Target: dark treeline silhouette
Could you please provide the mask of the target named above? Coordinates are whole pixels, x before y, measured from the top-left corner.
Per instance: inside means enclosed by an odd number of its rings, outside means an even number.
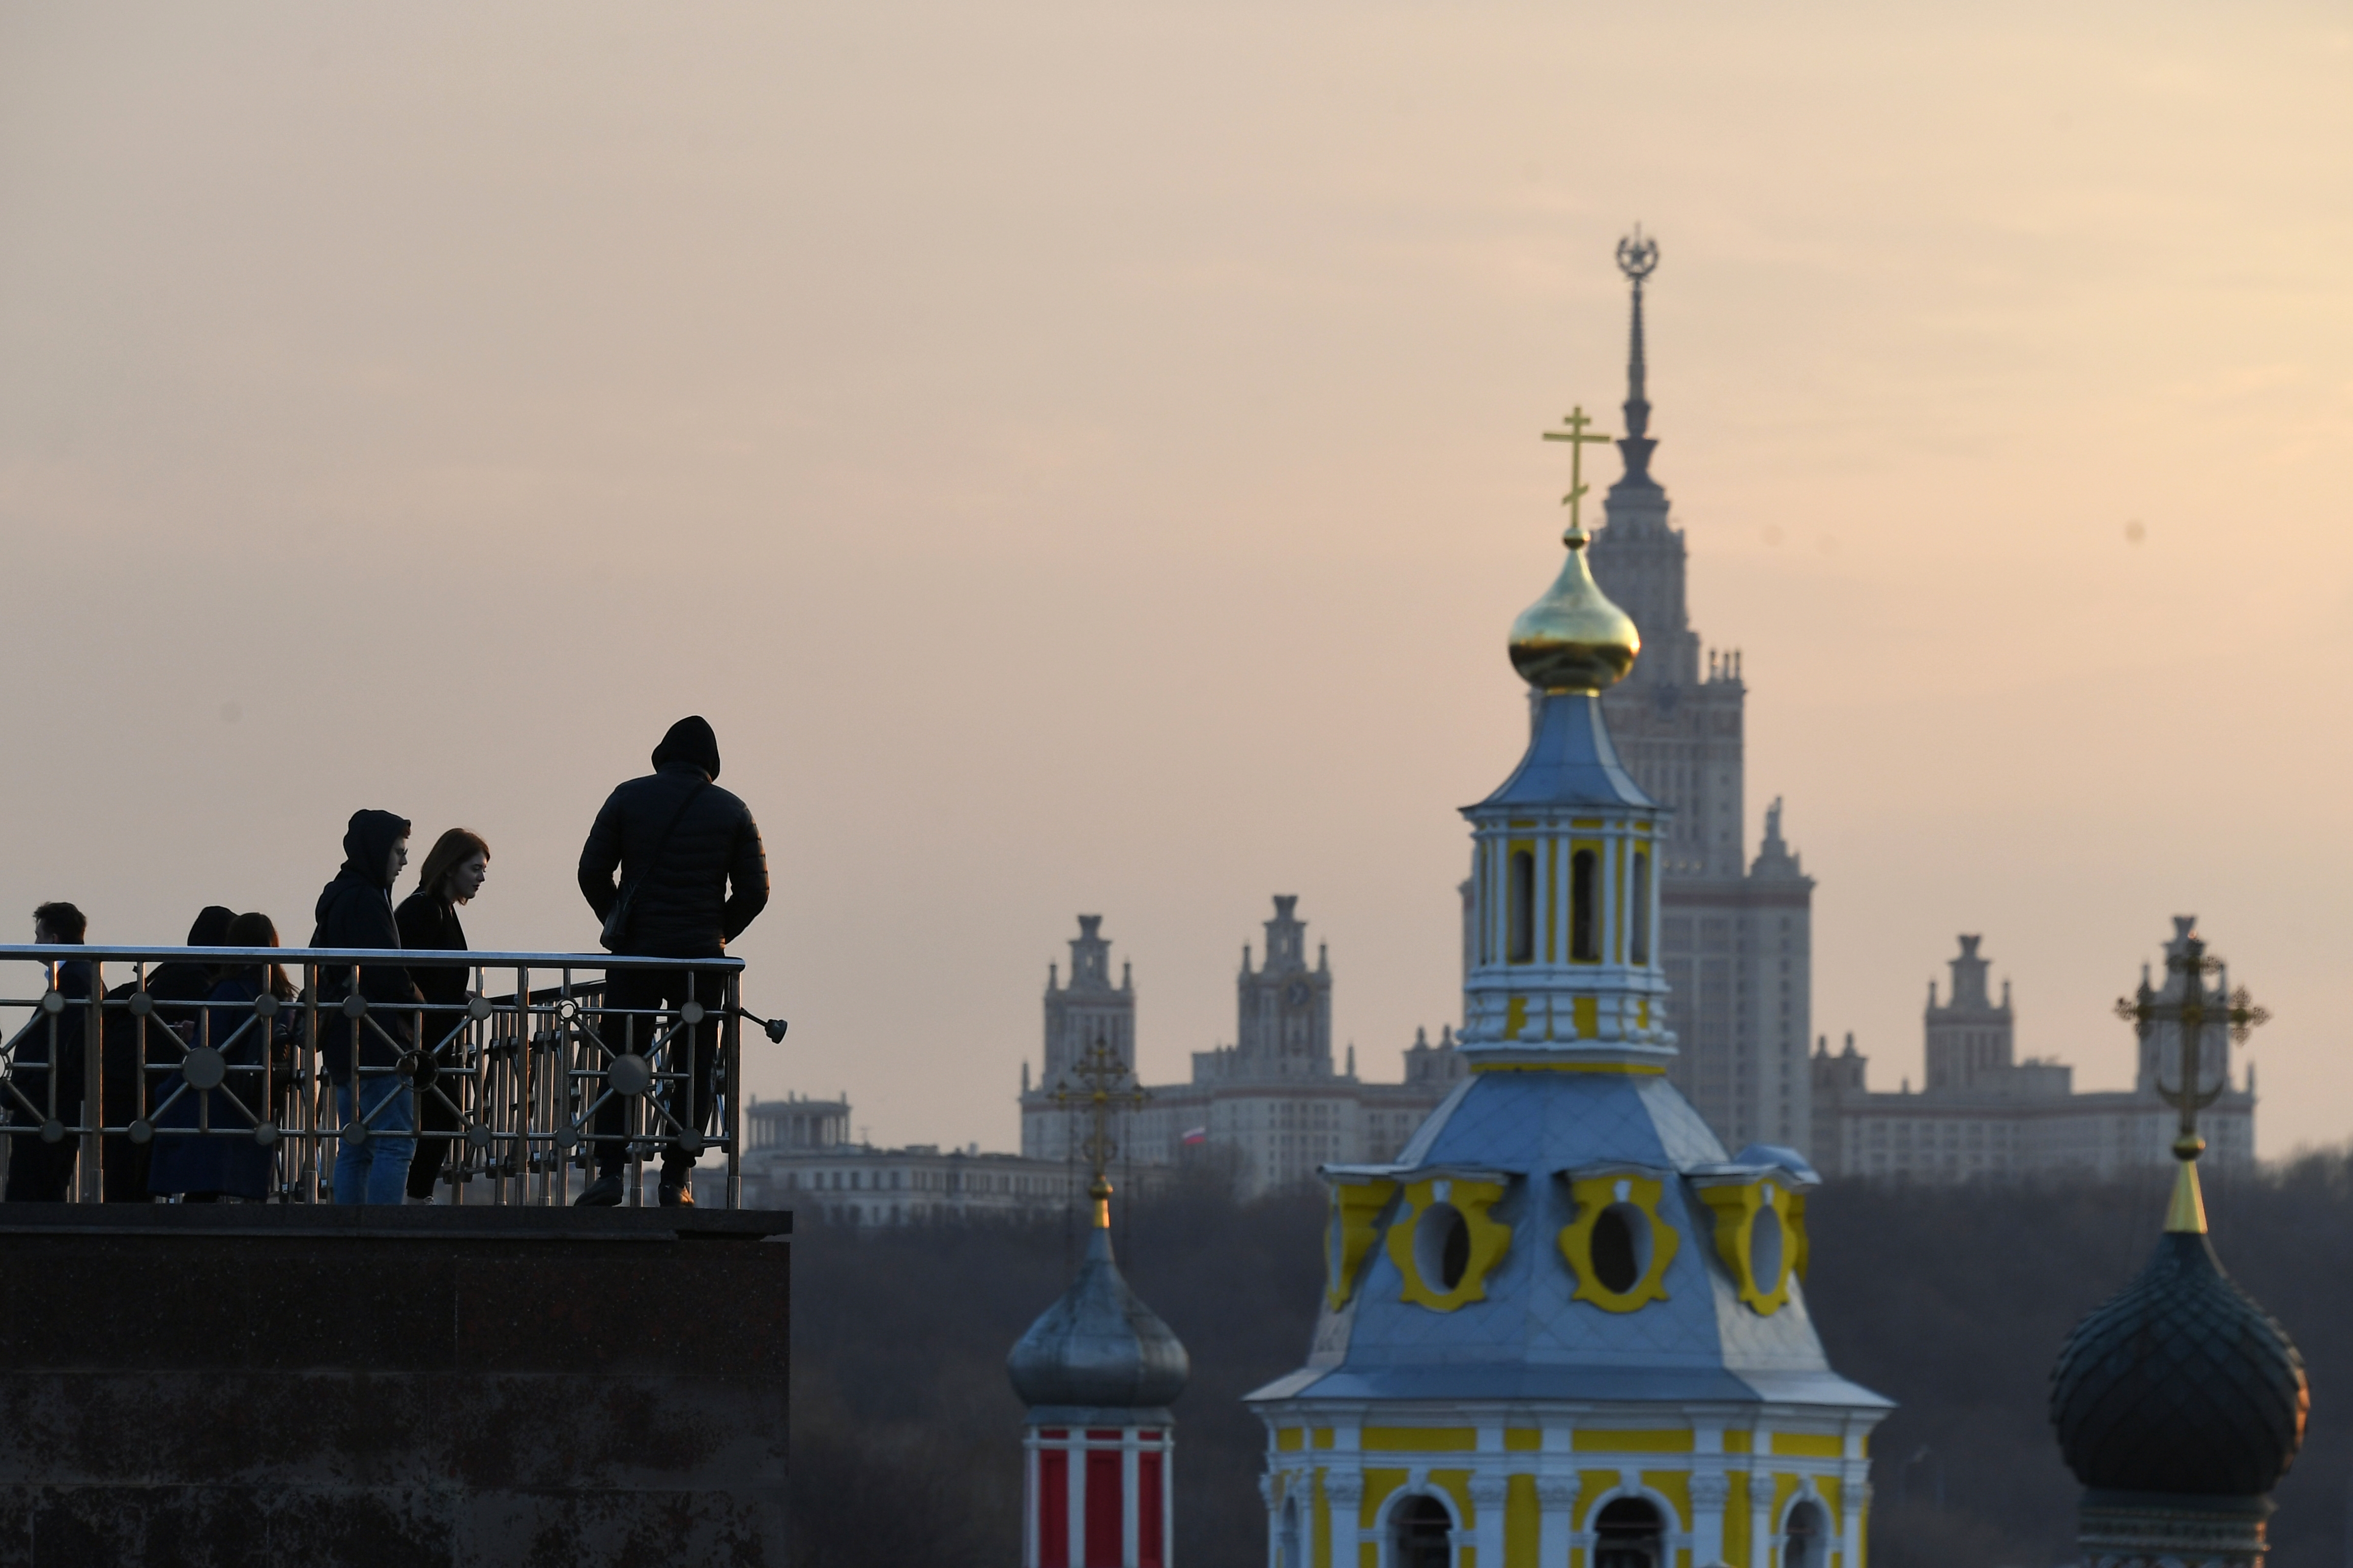
[[[2048,1371],[2067,1329],[2138,1270],[2156,1246],[2169,1178],[2156,1172],[2119,1182],[1932,1188],[1834,1184],[1813,1195],[1811,1305],[1839,1369],[1903,1403],[1874,1441],[1874,1568],[2045,1568],[2071,1561],[2076,1486],[2060,1462],[2044,1412]],[[1018,1560],[1022,1411],[1003,1371],[1009,1346],[1068,1283],[1079,1258],[1079,1222],[872,1231],[826,1227],[806,1208],[796,1240],[792,1485],[798,1568],[965,1567]],[[1177,1559],[1188,1568],[1255,1568],[1265,1561],[1265,1520],[1257,1489],[1265,1437],[1240,1396],[1300,1363],[1322,1285],[1319,1194],[1238,1203],[1207,1173],[1139,1205],[1115,1223],[1120,1262],[1140,1294],[1184,1338],[1193,1379],[1177,1405]],[[2313,1426],[2302,1457],[2277,1495],[2273,1568],[2336,1568],[2345,1561],[2346,1471],[2353,1451],[2353,1329],[2340,1305],[2353,1274],[2353,1163],[2342,1152],[2304,1157],[2261,1176],[2208,1184],[2218,1250],[2226,1268],[2283,1321],[2304,1351],[2316,1391]]]

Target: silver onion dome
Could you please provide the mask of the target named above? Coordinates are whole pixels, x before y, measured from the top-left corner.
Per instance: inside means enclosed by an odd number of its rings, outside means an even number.
[[[1189,1373],[1188,1356],[1177,1337],[1131,1289],[1113,1260],[1108,1228],[1091,1228],[1085,1258],[1072,1285],[1031,1326],[1008,1355],[1008,1373],[1017,1394],[1030,1406],[1132,1410],[1166,1407],[1183,1389]]]

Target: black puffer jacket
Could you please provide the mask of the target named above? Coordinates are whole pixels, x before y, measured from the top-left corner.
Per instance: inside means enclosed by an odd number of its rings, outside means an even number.
[[[343,842],[345,859],[335,879],[324,887],[316,906],[316,925],[309,945],[317,948],[385,950],[402,947],[389,895],[388,858],[394,844],[409,836],[409,822],[385,811],[363,810],[352,816]],[[372,1067],[394,1065],[414,1041],[414,1011],[396,1010],[396,1005],[423,999],[406,966],[380,963],[361,965],[359,989],[372,1008],[358,1032],[362,1061]],[[322,1047],[332,1080],[345,1084],[352,1077],[352,1032],[339,1012],[331,1029],[324,1012],[351,993],[350,968],[322,968],[320,974]]]
[[[717,957],[763,910],[770,892],[765,854],[757,827],[744,802],[713,784],[721,765],[714,734],[699,715],[675,723],[652,754],[655,773],[625,783],[612,792],[596,819],[579,860],[578,883],[600,921],[608,916],[621,890],[645,869],[664,831],[690,793],[701,786],[633,900],[618,951],[641,956]]]

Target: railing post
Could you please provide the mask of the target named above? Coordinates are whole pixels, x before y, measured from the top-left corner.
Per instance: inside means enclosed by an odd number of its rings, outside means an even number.
[[[319,1026],[318,1008],[321,969],[314,961],[304,964],[305,1014],[301,1068],[295,1088],[294,1109],[302,1164],[298,1182],[305,1202],[315,1205],[320,1200],[322,1145],[318,1126],[317,1103],[320,1077]]]
[[[743,1121],[739,1101],[741,1083],[741,970],[731,972],[728,977],[726,1019],[723,1027],[725,1078],[725,1170],[723,1207],[732,1210],[741,1207],[739,1152]]]
[[[96,959],[88,962],[89,991],[83,1052],[85,1079],[81,1120],[86,1130],[82,1134],[77,1198],[82,1203],[102,1202],[103,1054],[103,965]],[[52,1034],[52,1082],[61,1068]]]
[[[510,1058],[511,1094],[517,1111],[514,1136],[506,1155],[512,1162],[512,1200],[521,1205],[529,1204],[529,1187],[533,1163],[532,1146],[533,1078],[527,1028],[530,1013],[530,969],[519,966],[515,974],[515,1047]],[[509,1202],[508,1178],[501,1175],[495,1189],[498,1204]]]

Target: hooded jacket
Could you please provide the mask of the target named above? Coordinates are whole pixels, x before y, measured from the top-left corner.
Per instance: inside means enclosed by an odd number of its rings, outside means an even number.
[[[343,842],[345,858],[336,877],[324,887],[316,906],[311,947],[384,950],[402,947],[391,900],[387,864],[393,845],[410,835],[410,823],[386,811],[363,810],[352,816]],[[358,990],[373,1009],[357,1028],[362,1063],[373,1067],[392,1066],[413,1044],[414,1013],[396,1010],[397,1005],[423,999],[406,969],[397,964],[362,964]],[[350,1082],[353,1069],[351,1025],[337,1013],[331,1029],[322,1015],[321,1033],[330,1075],[338,1085]],[[351,992],[351,968],[322,968],[320,974],[321,1005],[340,1004]]]
[[[716,957],[762,912],[770,893],[765,852],[752,813],[742,800],[715,784],[721,763],[714,732],[703,718],[693,715],[672,725],[650,758],[656,772],[617,786],[599,811],[582,852],[577,877],[585,897],[601,922],[611,912],[622,887],[644,877],[633,898],[619,951],[645,956]],[[654,865],[654,850],[675,815],[678,822]],[[700,785],[699,793],[678,816],[681,803]]]

